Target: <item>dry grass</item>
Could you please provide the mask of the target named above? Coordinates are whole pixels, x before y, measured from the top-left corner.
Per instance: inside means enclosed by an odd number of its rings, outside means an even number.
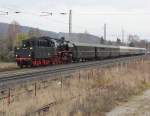
[[[116,105],[121,102],[125,102],[128,101],[129,97],[134,95],[138,94],[144,90],[150,87],[150,70],[149,72],[150,66],[150,61],[142,63],[143,62],[139,62],[136,64],[130,64],[127,69],[123,68],[118,70],[118,68],[111,68],[106,70],[102,70],[100,74],[102,75],[100,76],[98,76],[95,80],[94,86],[97,88],[101,88],[100,89],[98,94],[98,91],[91,95],[92,96],[87,96],[85,100],[81,103],[79,103],[79,106],[73,108],[72,110],[79,109],[76,111],[78,114],[78,110],[80,111],[79,112],[86,116],[87,114],[90,116],[97,115],[95,116],[104,115],[104,112],[107,112],[111,110]]]
[[[16,69],[18,68],[16,64],[17,63],[8,63],[0,62],[0,72],[3,71],[11,70]]]
[[[58,103],[52,107],[46,112],[42,112],[41,116],[77,116],[104,116],[106,112],[110,111],[114,107],[120,102],[124,102],[128,100],[130,96],[138,94],[145,89],[150,87],[150,61],[147,60],[143,62],[141,61],[136,62],[124,65],[125,66],[117,66],[105,69],[100,69],[98,68],[80,71],[72,74],[72,78],[64,79],[61,86],[60,80],[51,82],[52,81],[48,81],[43,84],[43,82],[37,82],[37,96],[34,96],[34,83],[29,83],[26,85],[15,87],[15,90],[13,92],[14,95],[11,99],[11,104],[7,105],[7,99],[0,101],[0,113],[7,116],[35,115],[39,115],[33,112],[42,107],[52,102],[57,101]]]

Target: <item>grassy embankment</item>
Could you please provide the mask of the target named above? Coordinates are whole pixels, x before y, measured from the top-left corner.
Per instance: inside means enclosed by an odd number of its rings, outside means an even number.
[[[19,116],[27,114],[35,115],[33,112],[42,107],[50,103],[57,101],[56,105],[52,106],[47,111],[43,112],[44,116],[53,116],[57,115],[64,116],[102,116],[116,106],[122,102],[126,102],[131,96],[136,95],[140,93],[146,89],[150,87],[150,63],[149,59],[144,61],[138,61],[123,65],[121,65],[103,69],[96,68],[94,69],[83,70],[72,74],[72,78],[63,79],[61,86],[60,80],[52,82],[48,81],[43,84],[42,82],[36,82],[37,90],[36,97],[34,90],[35,88],[34,83],[20,86],[16,87],[14,93],[12,94],[16,95],[11,98],[11,102],[8,106],[7,100],[0,101],[0,110],[1,114],[8,116]]]
[[[16,64],[16,63],[13,62],[13,63],[0,62],[0,72],[10,70],[17,69],[18,68]]]

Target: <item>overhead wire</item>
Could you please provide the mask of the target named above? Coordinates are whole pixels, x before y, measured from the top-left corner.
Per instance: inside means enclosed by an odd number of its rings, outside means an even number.
[[[136,12],[130,11],[132,12],[79,12],[76,14],[83,15],[150,15],[150,12]]]
[[[22,10],[18,10],[10,9],[9,7],[9,11],[2,10],[0,11],[0,15],[8,15],[15,14],[32,15],[36,16],[45,17],[57,15],[59,14],[60,15],[66,15],[70,14],[66,12],[55,13],[48,11],[42,11],[34,12]],[[82,13],[80,12],[77,14],[82,15],[150,15],[150,13],[148,12],[139,13],[135,12],[123,12],[121,13],[113,12],[107,13],[109,12],[101,12],[97,13],[99,12],[87,13]],[[52,20],[53,22],[62,24],[67,25],[70,23],[62,21],[58,20],[55,20],[57,19],[53,20],[51,18],[51,22]],[[86,29],[87,28],[80,25],[73,25],[78,28],[82,28]],[[95,30],[97,28],[90,28],[90,29],[94,30],[93,29]],[[76,11],[75,13],[77,13]]]
[[[150,12],[134,12],[130,11],[132,12],[75,12],[75,14],[82,15],[150,15]],[[32,14],[34,13],[30,11],[28,12],[27,12],[23,10],[15,10],[11,8],[6,8],[4,9],[9,9],[10,10],[15,12],[13,13],[21,13]],[[45,16],[57,14],[50,11],[43,11],[41,12],[39,11],[35,12],[39,14],[42,13],[47,15]],[[57,13],[63,15],[69,14],[66,12],[59,12],[61,13]],[[4,11],[0,11],[1,12],[6,12]]]

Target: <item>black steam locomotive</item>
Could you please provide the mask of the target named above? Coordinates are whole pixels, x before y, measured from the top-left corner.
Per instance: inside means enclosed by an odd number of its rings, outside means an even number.
[[[33,66],[43,66],[48,65],[63,64],[67,63],[85,61],[94,60],[98,60],[111,57],[127,56],[134,55],[141,55],[146,53],[146,49],[144,48],[127,47],[123,46],[100,45],[96,44],[90,44],[76,43],[72,43],[68,41],[67,42],[64,38],[58,39],[47,37],[41,37],[37,38],[32,38],[25,40],[22,41],[22,46],[18,48],[16,48],[15,53],[16,57],[16,61],[19,67],[20,65],[21,69],[23,66],[29,67],[28,66],[32,67]]]

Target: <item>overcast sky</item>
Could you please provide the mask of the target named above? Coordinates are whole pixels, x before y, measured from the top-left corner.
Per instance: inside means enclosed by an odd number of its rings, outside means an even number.
[[[58,32],[68,32],[68,15],[60,15],[59,13],[63,12],[67,12],[68,14],[69,9],[72,9],[73,15],[73,23],[72,30],[77,33],[80,32],[86,32],[100,36],[104,35],[103,34],[103,26],[105,22],[107,25],[107,39],[114,39],[117,37],[121,37],[121,29],[124,29],[126,37],[129,34],[136,34],[142,37],[140,38],[142,39],[146,39],[150,38],[150,0],[0,0],[0,11],[6,11],[10,12],[8,16],[4,15],[0,15],[0,23],[1,22],[5,22],[9,23],[15,20],[21,24],[27,26],[31,26],[47,30]],[[42,11],[43,12],[52,12],[55,13],[51,16],[40,16]],[[16,14],[12,13],[15,11],[19,11],[24,12],[21,14]],[[4,13],[0,12],[0,14]]]

